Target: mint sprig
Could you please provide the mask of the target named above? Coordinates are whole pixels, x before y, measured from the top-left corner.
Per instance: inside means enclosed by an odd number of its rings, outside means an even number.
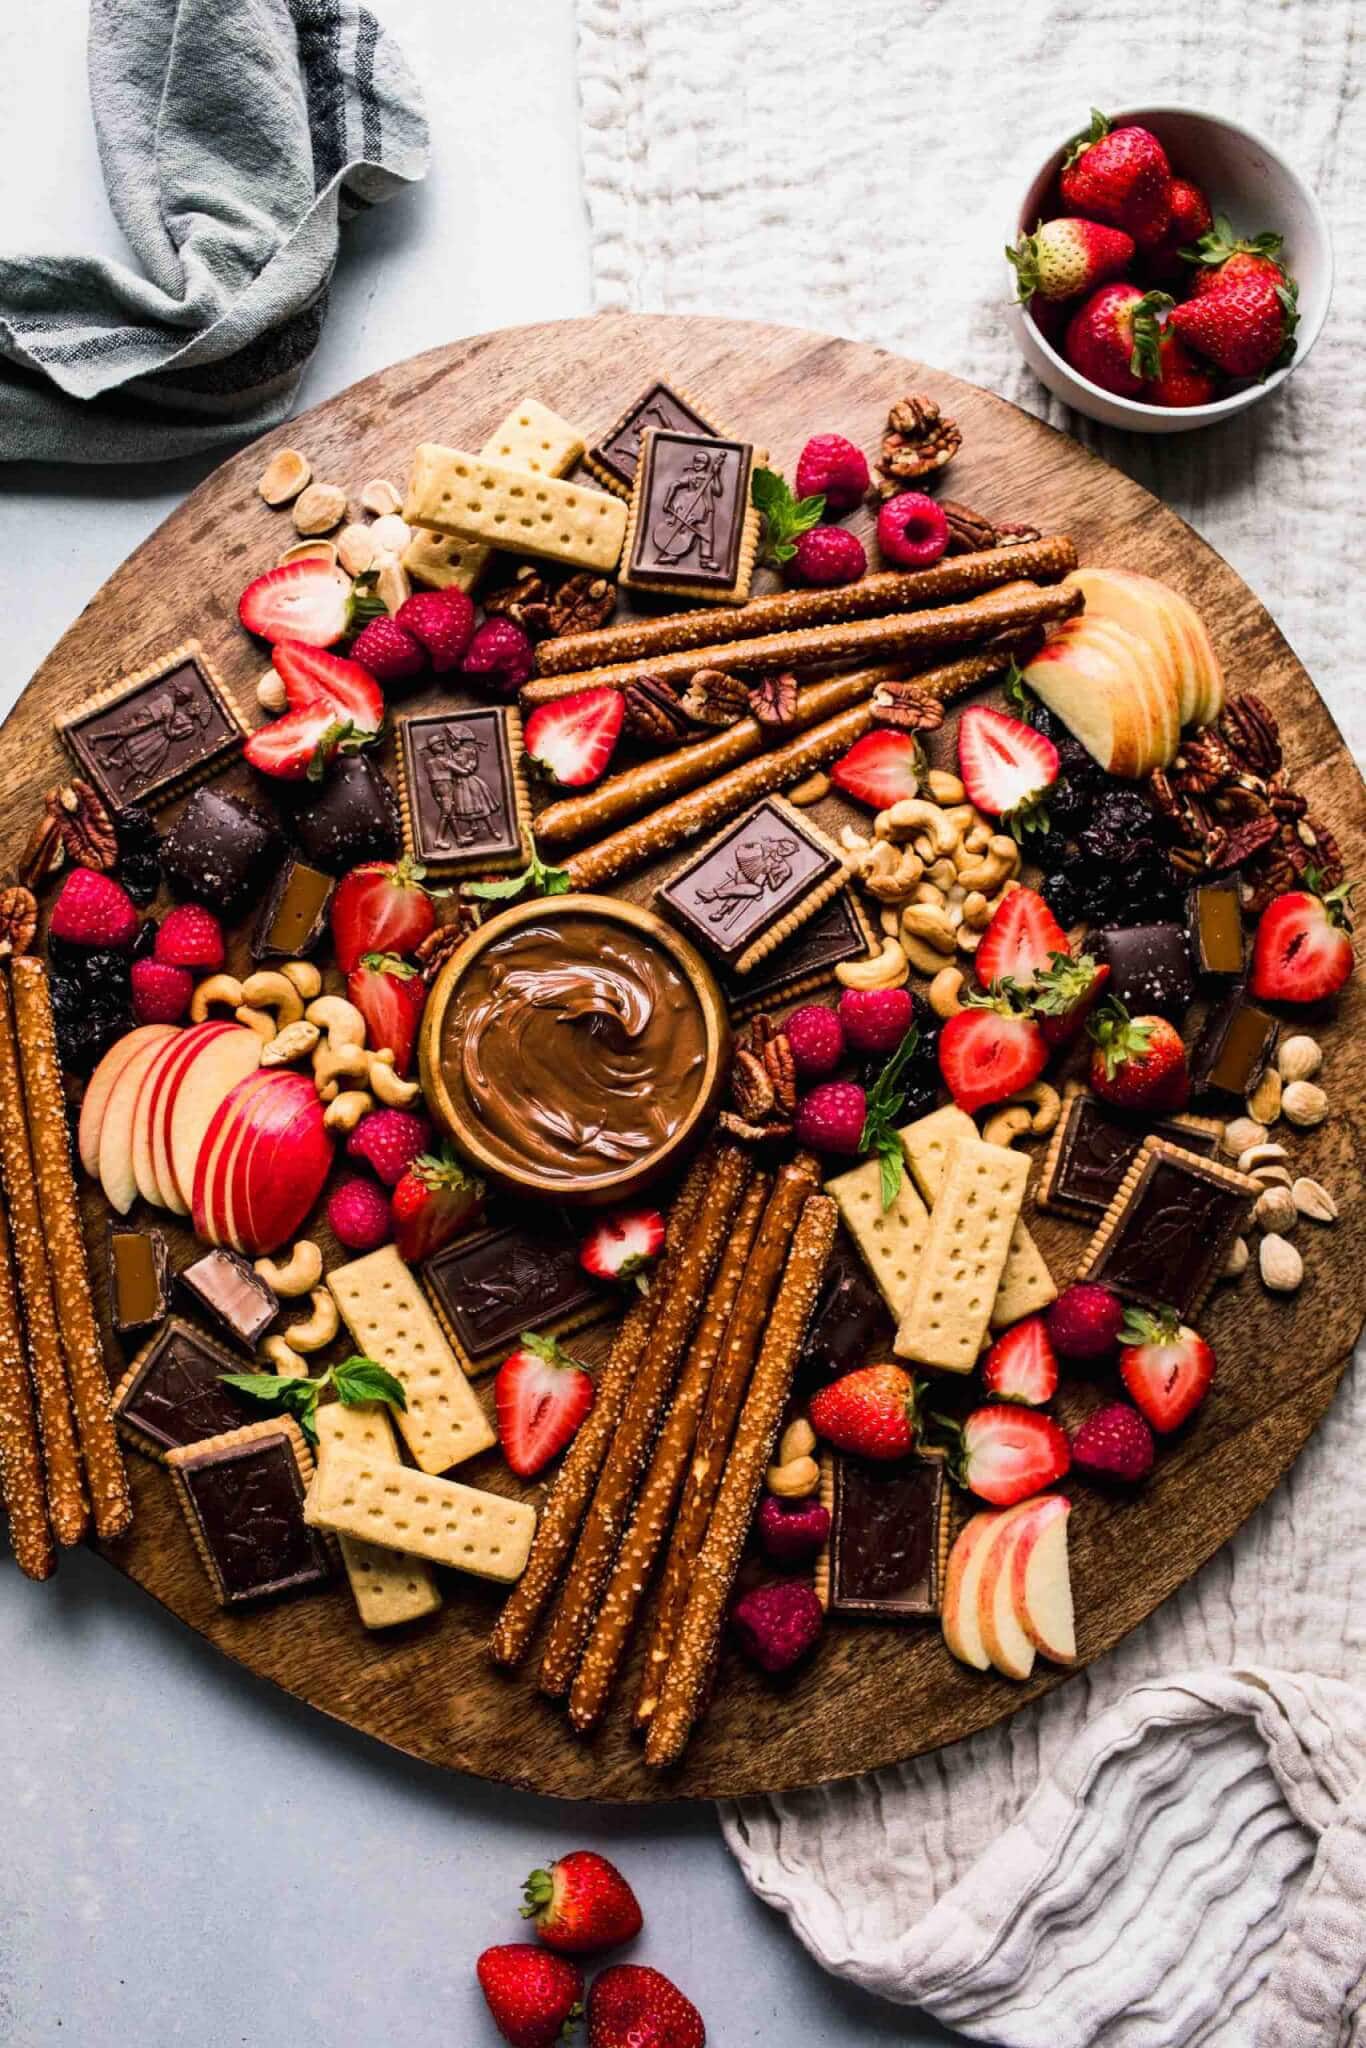
[[[372,1359],[355,1354],[315,1378],[259,1373],[226,1373],[218,1376],[225,1385],[296,1418],[307,1441],[318,1443],[315,1416],[321,1394],[330,1386],[345,1407],[383,1401],[403,1411],[407,1407],[403,1383]]]
[[[822,521],[826,502],[823,494],[798,499],[780,474],[764,467],[754,469],[751,486],[752,501],[761,514],[763,528],[759,561],[776,568],[792,559],[796,552],[796,539]]]
[[[919,1044],[919,1028],[912,1023],[866,1097],[864,1125],[860,1136],[859,1151],[879,1157],[881,1206],[885,1211],[896,1198],[904,1170],[903,1153],[895,1126],[904,1109],[907,1091],[902,1077]]]
[[[573,886],[567,869],[546,865],[533,847],[531,859],[527,867],[516,874],[493,882],[467,884],[465,892],[468,897],[489,901],[513,901],[528,890],[541,895],[552,896],[569,892]]]

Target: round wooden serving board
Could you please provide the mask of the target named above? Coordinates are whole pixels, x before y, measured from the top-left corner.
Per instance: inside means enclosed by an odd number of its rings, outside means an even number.
[[[706,320],[609,316],[483,335],[395,365],[351,388],[220,467],[107,583],[38,672],[0,734],[0,847],[12,863],[31,825],[37,799],[67,768],[52,721],[189,637],[199,638],[249,716],[265,655],[237,626],[238,592],[294,538],[286,515],[267,510],[255,488],[268,453],[288,443],[307,451],[317,476],[358,489],[375,475],[404,480],[417,441],[476,447],[510,405],[533,394],[590,431],[601,431],[646,382],[663,375],[788,472],[808,433],[835,429],[874,449],[891,402],[910,390],[930,391],[964,430],[950,491],[991,513],[1074,535],[1083,560],[1137,569],[1171,582],[1201,609],[1235,688],[1256,687],[1280,717],[1290,776],[1341,839],[1349,875],[1366,873],[1366,793],[1325,705],[1262,605],[1223,561],[1162,503],[1082,448],[990,394],[872,347],[782,328]],[[556,1795],[611,1800],[733,1796],[808,1784],[866,1770],[951,1742],[1007,1716],[1067,1675],[1045,1664],[1026,1686],[965,1670],[946,1654],[937,1628],[831,1627],[813,1664],[787,1689],[774,1689],[728,1653],[710,1710],[675,1775],[647,1774],[627,1729],[630,1678],[594,1741],[581,1744],[523,1674],[495,1673],[483,1646],[500,1601],[495,1589],[450,1579],[442,1614],[415,1631],[369,1636],[359,1627],[344,1580],[327,1594],[227,1616],[216,1607],[162,1469],[130,1453],[137,1512],[133,1534],[109,1559],[226,1654],[329,1714],[428,1761]],[[1366,1238],[1361,1169],[1366,983],[1360,975],[1324,1031],[1332,1118],[1318,1132],[1290,1135],[1298,1170],[1315,1173],[1338,1193],[1343,1219],[1333,1232],[1302,1226],[1308,1278],[1297,1297],[1271,1298],[1252,1275],[1216,1294],[1203,1320],[1221,1361],[1215,1391],[1190,1431],[1162,1449],[1153,1478],[1135,1501],[1115,1505],[1079,1486],[1071,1528],[1082,1663],[1101,1655],[1189,1577],[1267,1495],[1327,1408],[1361,1325]],[[1055,1272],[1065,1278],[1085,1241],[1081,1227],[1031,1216]],[[475,1484],[510,1485],[488,1458],[468,1472]],[[103,1249],[101,1201],[88,1195],[92,1249]]]

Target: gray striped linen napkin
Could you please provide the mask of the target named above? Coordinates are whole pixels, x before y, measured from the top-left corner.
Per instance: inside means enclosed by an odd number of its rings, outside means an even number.
[[[138,267],[76,255],[0,258],[0,459],[107,463],[166,459],[254,436],[286,417],[321,331],[343,217],[392,197],[425,174],[430,148],[422,93],[395,42],[356,0],[91,0],[88,52],[91,100],[109,202]]]

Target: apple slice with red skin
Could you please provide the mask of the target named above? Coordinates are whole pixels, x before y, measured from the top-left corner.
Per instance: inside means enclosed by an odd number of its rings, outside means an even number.
[[[1025,1632],[1038,1651],[1053,1662],[1068,1665],[1077,1661],[1074,1613],[1068,1564],[1067,1530],[1071,1504],[1064,1495],[1049,1495],[1026,1505],[1033,1508],[1013,1546],[1011,1557],[1011,1601]]]
[[[172,1185],[178,1198],[179,1213],[189,1213],[193,1191],[195,1167],[202,1141],[218,1105],[242,1079],[259,1069],[263,1046],[261,1037],[242,1026],[206,1044],[192,1063],[180,1073],[175,1089],[168,1094],[159,1140],[153,1139],[159,1175],[164,1148]]]
[[[978,1511],[966,1524],[956,1539],[949,1557],[941,1606],[941,1624],[946,1645],[955,1657],[981,1672],[989,1669],[992,1661],[985,1646],[979,1615],[979,1598],[982,1576],[993,1539],[1003,1523],[1018,1516],[1024,1503],[1004,1509]]]
[[[252,1096],[270,1087],[279,1069],[258,1069],[244,1078],[222,1101],[213,1114],[201,1145],[195,1168],[191,1202],[192,1223],[197,1235],[209,1242],[230,1243],[225,1214],[224,1191],[227,1185],[227,1162],[251,1127],[243,1118]]]
[[[175,1087],[185,1067],[193,1062],[204,1045],[235,1028],[225,1019],[211,1019],[182,1031],[175,1045],[167,1048],[165,1056],[149,1071],[139,1102],[134,1133],[134,1161],[136,1177],[145,1198],[164,1208],[175,1209],[176,1192],[167,1174],[163,1175],[160,1150],[157,1140],[168,1092]]]
[[[978,1592],[978,1616],[983,1644],[994,1667],[1004,1676],[1023,1681],[1031,1675],[1036,1657],[1036,1646],[1024,1628],[1013,1598],[1015,1550],[1040,1511],[1038,1498],[1018,1505],[1018,1510],[1010,1521],[999,1526],[988,1541]]]
[[[287,1127],[236,1163],[242,1194],[235,1187],[232,1196],[234,1220],[254,1257],[271,1252],[295,1235],[320,1196],[333,1162],[333,1145],[324,1125],[324,1108],[310,1088],[310,1097]]]
[[[148,1074],[182,1035],[170,1026],[168,1038],[154,1037],[143,1041],[123,1067],[109,1091],[101,1119],[96,1172],[108,1201],[118,1214],[126,1214],[144,1187],[135,1169],[134,1147],[138,1113]]]
[[[135,1109],[132,1132],[132,1165],[139,1192],[144,1200],[159,1207],[163,1205],[161,1187],[156,1178],[152,1155],[150,1112],[158,1082],[168,1063],[183,1055],[188,1031],[181,1028],[161,1049],[157,1058],[146,1068],[139,1100]]]
[[[250,1231],[245,1196],[256,1161],[264,1162],[275,1141],[315,1098],[305,1078],[296,1074],[277,1074],[271,1086],[244,1097],[235,1120],[235,1133],[216,1164],[213,1200],[218,1220],[228,1239],[239,1250],[246,1249]]]
[[[100,1132],[114,1084],[138,1050],[176,1035],[176,1027],[169,1024],[149,1024],[135,1027],[126,1033],[111,1046],[92,1073],[83,1098],[79,1120],[77,1150],[83,1169],[92,1179],[99,1178]]]

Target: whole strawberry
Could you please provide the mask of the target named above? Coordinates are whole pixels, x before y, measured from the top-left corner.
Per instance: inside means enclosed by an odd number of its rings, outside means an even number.
[[[442,674],[458,667],[465,655],[475,632],[475,608],[467,594],[454,587],[443,591],[419,592],[405,600],[395,615],[395,623],[410,635],[428,655],[433,672]]]
[[[807,1004],[788,1015],[784,1026],[798,1077],[804,1080],[820,1079],[834,1071],[844,1057],[845,1047],[844,1029],[837,1012],[826,1004]]]
[[[409,956],[436,925],[436,908],[424,885],[426,870],[406,856],[397,861],[373,861],[352,869],[340,879],[330,903],[330,921],[337,967],[348,975],[367,953]]]
[[[915,1379],[898,1364],[880,1363],[861,1367],[820,1388],[810,1400],[810,1422],[817,1435],[839,1450],[878,1461],[904,1457],[915,1447],[918,1418],[918,1391]]]
[[[643,1915],[632,1889],[618,1869],[602,1856],[587,1850],[573,1852],[531,1873],[525,1884],[522,1917],[533,1921],[539,1941],[563,1954],[592,1954],[633,1939],[643,1925]]]
[[[591,1987],[588,2004],[588,2048],[705,2048],[706,2035],[702,2017],[690,2000],[661,1972],[646,1966],[617,1964],[600,1973]]]
[[[848,1047],[859,1055],[889,1055],[896,1051],[915,1020],[915,1000],[904,987],[872,990],[846,989],[839,999],[838,1015]]]
[[[368,1046],[374,1051],[392,1051],[394,1068],[399,1075],[406,1075],[410,1068],[418,1026],[427,995],[426,984],[413,967],[391,954],[367,952],[347,976],[347,997],[365,1019]]]
[[[156,934],[153,956],[157,961],[207,974],[218,972],[223,967],[226,955],[223,929],[217,917],[199,904],[184,904],[172,908],[161,921]]]
[[[425,1151],[433,1136],[431,1124],[423,1114],[386,1106],[363,1116],[349,1137],[346,1148],[348,1156],[366,1162],[384,1185],[394,1189],[412,1162]]]
[[[392,1218],[390,1202],[382,1190],[370,1179],[357,1176],[338,1184],[329,1198],[326,1207],[327,1221],[338,1241],[346,1248],[359,1254],[375,1250],[389,1241],[392,1233]]]
[[[1024,234],[1006,254],[1016,273],[1018,302],[1026,303],[1036,294],[1049,303],[1070,299],[1124,273],[1134,257],[1134,238],[1120,230],[1090,220],[1061,218],[1040,223],[1032,234]]]
[[[799,1100],[794,1121],[794,1133],[798,1144],[819,1152],[844,1156],[857,1154],[860,1149],[867,1108],[865,1091],[855,1083],[828,1081],[819,1084]]]
[[[1119,1340],[1125,1313],[1122,1302],[1109,1290],[1092,1282],[1075,1282],[1068,1286],[1046,1312],[1046,1326],[1049,1339],[1057,1352],[1070,1360],[1089,1361],[1106,1356],[1114,1350]]]
[[[139,1024],[178,1023],[187,1011],[195,987],[190,970],[160,962],[152,956],[134,960],[130,973],[131,998],[134,1017]]]
[[[1145,384],[1159,373],[1157,314],[1171,306],[1170,296],[1159,292],[1145,293],[1133,283],[1115,282],[1102,287],[1083,302],[1068,324],[1063,343],[1063,356],[1079,374],[1102,389],[1130,399],[1143,396]]]
[[[797,539],[789,573],[794,581],[811,586],[835,586],[854,582],[863,576],[867,568],[867,556],[863,544],[856,535],[841,527],[832,525],[818,525],[801,534]]]
[[[484,620],[472,637],[464,656],[461,672],[474,688],[484,695],[499,698],[512,698],[532,674],[535,663],[531,641],[525,631],[512,619],[493,617]]]
[[[1173,308],[1169,323],[1181,340],[1228,375],[1240,378],[1260,378],[1290,359],[1294,351],[1293,334],[1298,318],[1294,285],[1256,274],[1223,281],[1217,291],[1208,291]]]
[[[110,877],[96,870],[77,866],[69,872],[53,906],[49,924],[49,936],[70,945],[99,950],[121,950],[132,945],[139,927],[138,913],[126,891]]]
[[[1154,1438],[1150,1426],[1141,1414],[1127,1403],[1115,1401],[1105,1405],[1084,1420],[1072,1436],[1072,1464],[1080,1476],[1101,1483],[1135,1485],[1147,1477],[1154,1463]]]
[[[824,498],[826,511],[837,516],[851,511],[860,503],[869,488],[870,476],[867,460],[862,450],[841,435],[831,433],[814,436],[807,441],[798,459],[795,475],[795,491],[798,499],[820,495]]]
[[[791,1568],[807,1563],[820,1551],[830,1533],[831,1519],[829,1510],[816,1499],[784,1499],[766,1493],[760,1505],[757,1526],[761,1547],[773,1563]]]
[[[1209,203],[1202,189],[1186,178],[1172,177],[1170,189],[1170,211],[1167,229],[1160,240],[1144,252],[1141,268],[1145,282],[1165,284],[1183,282],[1188,274],[1188,255],[1213,225]]]
[[[1094,1092],[1121,1109],[1154,1113],[1182,1109],[1189,1098],[1190,1080],[1184,1043],[1174,1025],[1157,1015],[1132,1018],[1120,1003],[1109,997],[1095,1008],[1087,1024],[1093,1044],[1089,1079]]]
[[[444,1150],[439,1154],[424,1153],[411,1160],[394,1187],[391,1204],[395,1246],[406,1264],[415,1264],[439,1251],[473,1223],[482,1210],[485,1189],[481,1181],[469,1175],[452,1154]]]
[[[582,2010],[584,1980],[579,1966],[532,1943],[502,1944],[485,1950],[477,1960],[476,1974],[496,2027],[509,2048],[552,2048],[564,2038],[569,2024]]]
[[[1093,108],[1091,126],[1072,143],[1061,174],[1060,189],[1064,205],[1071,211],[1127,232],[1141,249],[1161,242],[1170,220],[1172,173],[1162,144],[1149,130],[1133,124],[1114,129],[1104,115]]]
[[[787,1580],[755,1588],[744,1595],[732,1610],[731,1625],[738,1644],[747,1657],[770,1675],[778,1675],[791,1669],[811,1651],[823,1630],[824,1612],[812,1586],[800,1581]]]
[[[1218,386],[1210,370],[1193,355],[1174,328],[1168,327],[1160,334],[1158,344],[1158,366],[1156,378],[1144,392],[1144,401],[1173,408],[1182,408],[1210,403],[1218,394]]]
[[[1256,276],[1264,277],[1274,284],[1290,282],[1280,258],[1284,239],[1277,233],[1266,231],[1249,238],[1237,237],[1227,216],[1220,215],[1196,239],[1194,248],[1186,251],[1186,262],[1193,270],[1192,297],[1219,291],[1225,283]]]
[[[350,649],[350,656],[380,681],[389,684],[413,679],[427,668],[427,655],[419,641],[394,618],[385,614],[369,621],[357,636]]]

